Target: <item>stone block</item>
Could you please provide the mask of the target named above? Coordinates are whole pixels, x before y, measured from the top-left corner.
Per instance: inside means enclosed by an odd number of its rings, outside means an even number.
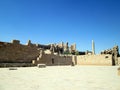
[[[10,67],[9,70],[17,70],[17,68],[15,67]]]
[[[20,44],[20,41],[18,40],[12,40],[12,43],[15,44]]]
[[[46,66],[46,64],[38,64],[37,67],[40,68],[45,68]]]
[[[35,64],[35,60],[32,60],[32,64]]]
[[[39,59],[41,58],[37,57],[37,61],[41,60]]]
[[[71,64],[71,66],[75,66],[73,61]]]

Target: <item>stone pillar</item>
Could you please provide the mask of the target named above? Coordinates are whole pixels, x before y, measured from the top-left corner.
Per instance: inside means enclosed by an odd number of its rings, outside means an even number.
[[[118,65],[118,62],[119,50],[118,46],[114,46],[113,49],[113,54],[115,62],[115,65]]]
[[[72,55],[72,63],[75,65],[77,65],[77,56],[76,55]]]
[[[69,50],[68,41],[64,46],[64,52],[69,52]]]
[[[76,52],[76,44],[73,44],[73,47]]]
[[[31,40],[28,40],[27,45],[30,46],[31,44]]]
[[[95,45],[93,39],[92,41],[92,53],[94,56],[95,52]]]
[[[53,49],[55,49],[54,44],[51,44],[50,50],[53,55],[54,53],[55,50]]]
[[[61,48],[63,48],[64,47],[64,43],[62,41],[61,43]]]

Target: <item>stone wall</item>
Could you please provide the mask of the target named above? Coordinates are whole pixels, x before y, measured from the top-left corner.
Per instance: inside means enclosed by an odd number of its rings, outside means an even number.
[[[34,59],[39,55],[39,51],[38,51],[36,46],[34,45],[23,45],[18,42],[20,41],[15,40],[13,41],[11,42],[13,43],[0,42],[0,63],[24,63],[22,62],[27,63],[31,63],[33,59]]]
[[[37,61],[36,63],[38,63],[36,64],[43,63],[47,65],[71,65],[72,61],[72,57],[70,56],[61,56],[49,54],[44,54],[40,59],[38,56]]]
[[[118,57],[118,65],[120,65],[120,57]]]
[[[40,59],[37,59],[37,64],[42,63],[46,64],[47,65],[71,65],[72,63],[72,62],[76,65],[105,65],[112,66],[112,55],[100,55],[102,54],[98,55],[81,55],[75,56],[77,55],[67,56],[61,56],[49,54],[44,54],[41,58],[37,57]]]
[[[112,66],[112,55],[80,55],[78,56],[72,56],[73,59],[72,59],[75,64],[78,65],[108,65]]]
[[[70,56],[66,55],[56,55],[52,54],[52,51],[51,54],[47,54],[43,52],[41,53],[39,49],[38,51],[38,47],[30,42],[29,44],[25,45],[20,44],[20,41],[16,40],[13,40],[12,43],[0,42],[0,63],[32,63],[32,61],[35,61],[35,64],[43,63],[47,65],[71,65],[73,61],[75,65],[113,65],[112,55],[108,54],[92,55],[80,55],[76,56],[74,55]],[[120,64],[120,56],[118,59],[118,63]]]

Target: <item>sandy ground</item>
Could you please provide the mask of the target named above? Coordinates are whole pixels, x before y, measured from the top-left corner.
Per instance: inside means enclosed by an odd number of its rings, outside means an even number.
[[[117,70],[118,66],[77,66],[73,67],[69,66],[49,66],[45,68],[29,67],[23,68],[19,68],[16,70],[9,70],[9,68],[0,68],[0,90],[120,90],[120,76],[117,75]]]

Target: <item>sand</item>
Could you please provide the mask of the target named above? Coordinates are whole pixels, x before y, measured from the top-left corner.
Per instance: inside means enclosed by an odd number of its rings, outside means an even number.
[[[120,90],[120,76],[117,75],[117,70],[118,66],[77,66],[73,67],[69,66],[48,66],[45,68],[29,67],[25,67],[17,68],[17,70],[9,70],[9,68],[0,68],[0,90]]]

